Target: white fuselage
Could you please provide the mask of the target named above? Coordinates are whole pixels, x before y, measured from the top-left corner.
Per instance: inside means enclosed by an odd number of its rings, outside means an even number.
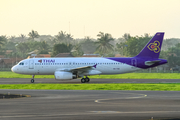
[[[12,68],[12,71],[16,73],[22,74],[39,75],[54,75],[55,71],[60,70],[77,68],[87,66],[92,66],[97,65],[94,67],[91,68],[93,69],[102,72],[99,74],[119,74],[123,73],[132,72],[136,70],[141,69],[124,63],[114,61],[109,59],[103,58],[29,58],[31,59],[26,59],[21,61],[16,65]],[[80,70],[79,73],[79,74],[86,75],[86,72]]]

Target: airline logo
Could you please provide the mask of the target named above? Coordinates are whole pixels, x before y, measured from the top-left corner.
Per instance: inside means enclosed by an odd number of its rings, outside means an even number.
[[[38,60],[38,62],[42,63],[42,60]]]
[[[38,62],[43,63],[41,62],[46,63],[54,63],[55,61],[55,59],[42,59],[44,60],[40,59],[42,60],[38,60]]]
[[[154,53],[159,53],[160,51],[160,47],[159,49],[160,43],[159,41],[154,41],[154,43],[151,43],[147,46],[149,50],[156,52]]]

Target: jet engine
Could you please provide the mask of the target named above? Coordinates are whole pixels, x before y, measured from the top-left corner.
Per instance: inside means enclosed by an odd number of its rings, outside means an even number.
[[[55,79],[62,80],[69,80],[77,78],[75,74],[74,76],[73,73],[69,72],[60,71],[56,71],[54,75],[55,77]]]

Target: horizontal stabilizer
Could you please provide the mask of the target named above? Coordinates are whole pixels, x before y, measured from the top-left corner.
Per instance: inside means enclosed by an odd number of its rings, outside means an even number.
[[[146,60],[145,65],[150,66],[156,63],[158,63],[162,61],[160,60],[156,60],[154,61],[147,61]]]

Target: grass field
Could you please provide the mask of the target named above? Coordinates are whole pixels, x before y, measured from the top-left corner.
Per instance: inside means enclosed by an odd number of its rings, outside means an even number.
[[[142,83],[143,84],[131,83],[122,83],[120,84],[6,84],[0,85],[0,89],[34,89],[53,90],[145,90],[164,91],[180,91],[180,83],[169,83],[149,84],[151,83],[146,84]],[[105,79],[178,79],[180,78],[180,74],[178,73],[125,73],[127,74],[109,75],[100,75],[90,76],[90,78]],[[24,75],[18,74],[11,72],[0,72],[0,78],[30,78],[33,76],[29,75]],[[36,75],[35,78],[53,78],[54,80],[54,75]]]
[[[126,73],[126,74],[110,75],[100,75],[90,76],[90,78],[105,79],[180,79],[180,74],[178,73]],[[0,78],[30,78],[33,76],[29,75],[26,75],[18,74],[11,72],[0,72]],[[53,78],[54,80],[54,75],[36,75],[35,78]]]
[[[145,84],[127,83],[124,83],[120,84],[8,84],[0,85],[0,89],[28,89],[51,90],[139,90],[156,91],[180,91],[180,83],[169,83],[155,84]]]

